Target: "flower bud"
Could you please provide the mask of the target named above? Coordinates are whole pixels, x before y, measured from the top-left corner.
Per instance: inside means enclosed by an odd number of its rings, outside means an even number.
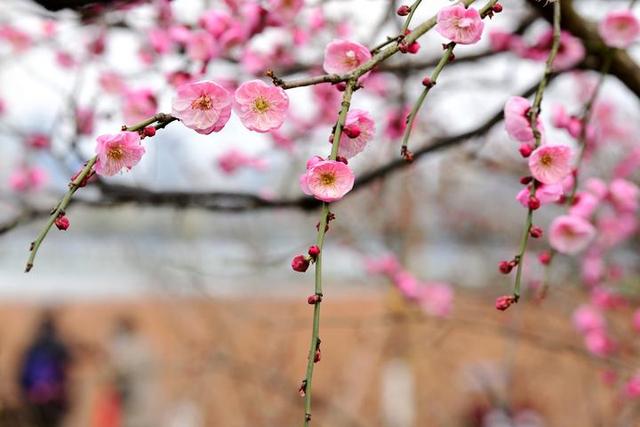
[[[541,205],[541,204],[538,198],[534,196],[530,196],[529,200],[528,201],[528,208],[532,210],[537,210]]]
[[[513,265],[508,261],[501,261],[499,264],[499,271],[503,274],[508,274],[512,271]]]
[[[430,76],[425,76],[422,81],[422,85],[429,88],[434,86],[436,84],[431,80]]]
[[[346,135],[350,138],[352,139],[356,138],[360,135],[361,131],[358,125],[356,124],[350,124],[352,125],[348,125],[344,126],[343,130]]]
[[[543,251],[539,253],[538,258],[539,262],[544,265],[548,265],[551,261],[552,257],[551,253],[548,251]]]
[[[496,299],[495,305],[496,309],[503,311],[504,311],[508,308],[514,303],[516,302],[515,297],[514,297],[510,295],[504,295],[506,296],[501,296]]]
[[[314,261],[320,253],[320,249],[317,245],[313,245],[309,247],[308,252],[309,255]]]
[[[291,263],[291,266],[294,271],[300,272],[304,272],[308,269],[309,265],[309,260],[306,256],[302,255],[299,255],[294,257]]]
[[[542,237],[543,233],[543,231],[540,227],[534,226],[530,229],[530,236],[533,238],[538,238]]]
[[[340,82],[335,85],[338,91],[343,92],[346,90],[346,83],[344,82]]]
[[[153,126],[146,126],[143,131],[143,135],[149,137],[153,137],[156,133],[156,128]]]
[[[526,143],[522,143],[521,145],[520,143],[519,151],[522,156],[522,157],[527,158],[531,155],[534,150],[534,149],[530,144]]]
[[[402,16],[406,16],[410,13],[411,9],[409,6],[405,5],[401,5],[396,11],[397,15]]]
[[[69,219],[63,214],[61,214],[55,219],[54,223],[58,229],[64,231],[68,229],[70,224],[70,223]]]
[[[520,183],[523,185],[527,185],[534,180],[532,176],[524,176],[520,178]]]
[[[492,8],[492,11],[496,13],[498,13],[502,12],[503,8],[503,7],[500,3],[496,3]]]
[[[307,300],[307,303],[311,305],[314,305],[322,301],[322,297],[320,295],[316,294],[309,296]]]

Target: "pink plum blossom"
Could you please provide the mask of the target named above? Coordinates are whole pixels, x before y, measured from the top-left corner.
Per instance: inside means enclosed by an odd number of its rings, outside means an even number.
[[[323,65],[323,69],[328,73],[337,74],[345,74],[352,71],[362,64],[370,60],[372,56],[368,48],[358,43],[344,40],[334,40],[326,46]]]
[[[341,135],[339,149],[339,155],[348,158],[353,157],[363,151],[366,145],[371,139],[375,132],[375,124],[370,114],[364,110],[354,109],[349,111],[345,122],[345,127],[350,126],[356,126],[359,130],[359,134],[356,138],[351,138],[343,131]]]
[[[640,397],[640,374],[635,374],[625,383],[624,388],[624,393],[627,398],[634,399]]]
[[[612,11],[607,14],[603,20],[601,20],[598,26],[598,32],[606,44],[611,47],[618,48],[626,48],[638,39],[640,35],[640,24],[631,10],[622,10],[620,11]]]
[[[118,73],[111,71],[105,71],[100,75],[99,79],[99,83],[103,91],[110,94],[119,94],[125,91],[126,85],[122,77]]]
[[[584,334],[593,331],[600,330],[604,330],[606,326],[606,322],[604,317],[600,311],[589,305],[582,305],[574,311],[572,318],[574,326],[579,332]]]
[[[605,264],[600,250],[594,247],[592,247],[582,259],[581,271],[582,279],[588,286],[594,286],[600,283],[605,274]]]
[[[260,171],[265,169],[267,165],[265,160],[257,157],[251,156],[237,149],[230,149],[218,157],[217,162],[220,169],[226,174],[230,175],[235,173],[239,169],[244,167],[248,168],[252,168]]]
[[[289,99],[284,90],[278,87],[267,84],[259,80],[254,80],[243,83],[235,92],[235,96],[234,109],[244,126],[251,130],[258,132],[267,132],[280,127],[286,118],[289,104]]]
[[[540,184],[536,191],[535,195],[541,205],[557,202],[559,201],[564,193],[563,186],[558,183],[554,184]],[[524,207],[528,207],[528,205],[530,194],[530,189],[525,186],[518,194],[516,198]]]
[[[392,278],[393,282],[401,294],[406,298],[411,300],[417,298],[419,295],[420,285],[416,277],[407,271],[405,270],[400,270],[394,273]]]
[[[591,242],[595,236],[596,232],[595,227],[589,222],[582,218],[568,215],[563,215],[554,219],[549,228],[549,242],[552,248],[563,254],[573,255],[585,249]]]
[[[75,111],[76,128],[79,135],[89,135],[93,133],[94,125],[94,112],[92,109],[84,107],[78,107]]]
[[[317,109],[316,117],[323,123],[330,123],[335,121],[335,113],[339,107],[341,99],[341,93],[334,87],[336,86],[327,83],[312,86],[312,91],[314,99],[314,104]]]
[[[609,198],[616,211],[634,213],[638,208],[638,198],[640,194],[640,189],[632,182],[619,178],[612,181],[609,186]]]
[[[36,167],[23,166],[14,170],[9,177],[9,187],[15,192],[25,192],[38,190],[47,181],[47,175],[42,168]]]
[[[504,108],[505,126],[510,137],[518,141],[528,143],[534,141],[534,135],[531,126],[531,121],[528,116],[531,105],[530,101],[522,97],[514,96],[507,101]],[[541,129],[541,125],[540,118],[538,118],[537,126],[540,131]]]
[[[388,276],[392,276],[396,274],[400,269],[400,264],[396,257],[392,254],[388,254],[377,258],[373,257],[367,258],[365,261],[365,266],[368,274],[384,274]]]
[[[312,195],[317,199],[326,202],[333,202],[339,200],[353,188],[355,177],[350,168],[342,162],[330,160],[323,160],[312,163],[305,173],[300,178],[300,183],[302,190],[305,194]]]
[[[199,30],[192,32],[187,42],[187,54],[191,60],[198,61],[207,62],[217,55],[218,51],[214,38],[207,32],[202,30]]]
[[[591,193],[587,192],[578,192],[575,197],[574,202],[568,211],[570,215],[581,217],[585,219],[589,219],[593,215],[599,204],[599,199]]]
[[[202,82],[189,83],[179,87],[176,96],[173,100],[172,105],[172,114],[176,117],[181,120],[184,125],[202,134],[207,134],[220,131],[230,118],[232,101],[229,92],[220,85],[211,81],[200,81]]]
[[[500,52],[509,50],[517,36],[512,33],[507,31],[499,30],[496,29],[489,32],[489,42],[492,50],[496,52]]]
[[[97,147],[96,145],[97,160],[95,166],[95,172],[99,175],[108,176],[112,176],[119,172],[125,167],[130,169],[138,163],[145,152],[144,146],[142,147],[139,134],[136,132],[121,132],[114,135],[102,135],[97,138]]]
[[[569,69],[578,64],[585,56],[585,49],[581,41],[566,31],[561,32],[559,49],[553,64],[554,71],[561,71]],[[520,52],[517,52],[521,57],[545,62],[551,49],[553,37],[553,30],[549,29],[539,37],[536,43],[532,46],[524,46]]]
[[[125,122],[133,124],[146,119],[157,113],[157,101],[155,96],[150,89],[136,89],[134,90],[126,90],[124,93],[123,104],[122,108]]]
[[[601,357],[605,357],[609,355],[615,351],[615,345],[613,341],[609,338],[604,330],[594,330],[585,334],[585,344],[587,348],[590,352],[596,356]]]
[[[638,221],[634,213],[625,213],[623,212],[616,215],[610,215],[602,216],[597,219],[597,226],[599,234],[599,244],[606,248],[610,248],[631,237],[638,230]]]
[[[596,197],[598,200],[602,200],[606,196],[608,191],[607,186],[605,182],[598,178],[590,178],[585,181],[584,186],[586,190]]]
[[[484,26],[479,13],[476,9],[470,7],[466,8],[460,5],[455,5],[442,8],[437,15],[436,31],[444,37],[458,44],[474,44],[480,40]]]
[[[452,309],[454,293],[452,288],[449,284],[436,282],[432,283],[425,283],[423,287],[421,287],[417,296],[420,307],[428,314],[433,316],[442,317],[448,316]]]
[[[554,184],[562,181],[565,177],[571,173],[572,169],[572,151],[570,147],[565,145],[542,145],[534,150],[529,159],[529,166],[532,176],[537,180],[545,184]]]

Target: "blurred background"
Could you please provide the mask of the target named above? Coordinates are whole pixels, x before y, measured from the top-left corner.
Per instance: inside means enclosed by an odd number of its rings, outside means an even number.
[[[340,93],[328,84],[290,90],[291,109],[283,128],[268,134],[249,133],[234,115],[222,132],[204,136],[175,122],[145,142],[146,156],[131,172],[93,182],[78,192],[66,213],[72,225],[64,232],[53,229],[41,248],[32,273],[23,273],[29,247],[72,176],[95,151],[95,138],[159,112],[169,112],[176,86],[185,81],[211,79],[232,88],[271,69],[284,80],[320,74],[324,47],[333,38],[356,40],[370,47],[400,32],[399,3],[379,0],[227,1],[192,0],[117,2],[3,0],[0,6],[0,426],[109,427],[295,426],[303,421],[303,401],[298,392],[306,367],[312,308],[305,299],[313,293],[313,275],[291,271],[290,260],[315,241],[318,204],[304,197],[297,182],[309,156],[329,154],[327,139],[339,107]],[[636,223],[610,233],[594,293],[587,256],[574,259],[560,255],[547,270],[536,259],[548,247],[547,238],[532,242],[525,267],[523,302],[505,312],[495,311],[495,296],[511,293],[512,277],[499,274],[497,264],[515,254],[526,212],[515,198],[527,167],[500,121],[505,100],[512,95],[530,96],[542,74],[544,62],[513,47],[500,47],[495,34],[514,34],[527,47],[545,50],[540,37],[548,31],[544,2],[504,0],[504,11],[486,20],[484,37],[477,45],[456,47],[456,61],[445,69],[418,118],[410,148],[419,155],[411,165],[399,160],[404,117],[422,89],[421,81],[439,59],[444,39],[432,30],[421,38],[419,54],[394,56],[371,75],[354,99],[353,107],[370,111],[376,122],[376,135],[365,151],[350,163],[359,179],[353,192],[331,208],[335,214],[324,251],[324,299],[321,324],[322,356],[314,375],[313,424],[317,426],[445,427],[640,426],[640,407],[632,383],[638,364],[637,322],[638,240]],[[631,62],[606,77],[593,119],[603,135],[580,173],[609,182],[625,166],[625,178],[637,182],[640,157],[637,143],[640,89],[636,43],[626,53]],[[552,112],[558,104],[577,116],[597,80],[601,61],[592,24],[609,10],[628,7],[629,1],[563,0],[584,19],[567,30],[583,48],[551,81],[543,102],[542,115],[547,139],[575,146],[572,136],[552,125]],[[536,213],[536,222],[544,228],[567,208],[553,204]],[[420,24],[450,2],[426,1],[412,21]],[[585,317],[606,323],[606,335],[593,338],[580,329]],[[207,33],[216,51],[203,61],[192,38]],[[419,301],[405,296],[402,283],[418,283],[428,296]],[[607,207],[601,214],[611,230],[620,218]],[[550,286],[545,299],[538,292],[543,281]]]

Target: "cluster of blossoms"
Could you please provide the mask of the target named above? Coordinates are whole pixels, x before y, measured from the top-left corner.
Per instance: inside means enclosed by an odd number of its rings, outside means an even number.
[[[414,276],[403,268],[398,260],[392,255],[388,255],[375,258],[368,258],[366,261],[366,268],[368,273],[374,275],[383,275],[389,279],[404,298],[408,301],[416,304],[428,315],[439,317],[445,317],[449,315],[452,309],[454,293],[451,285],[443,282],[421,282]]]

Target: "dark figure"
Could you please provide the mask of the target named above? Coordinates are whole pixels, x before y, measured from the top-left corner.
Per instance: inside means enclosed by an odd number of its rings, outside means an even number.
[[[39,427],[57,427],[61,425],[62,421],[68,409],[67,370],[70,358],[67,348],[58,336],[53,316],[45,313],[34,339],[25,352],[20,372],[20,389],[33,425]]]

